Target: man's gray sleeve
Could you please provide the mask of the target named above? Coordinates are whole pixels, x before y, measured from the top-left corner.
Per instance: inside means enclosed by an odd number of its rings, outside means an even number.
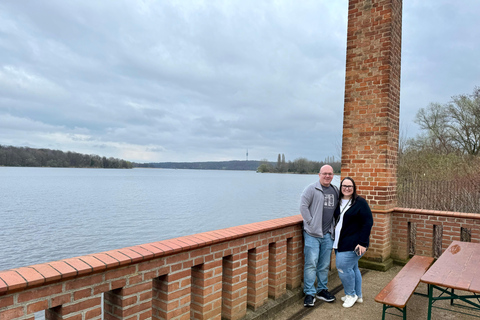
[[[301,196],[300,212],[305,223],[309,225],[312,219],[312,216],[310,210],[310,206],[312,202],[313,196],[313,190],[314,189],[309,186],[303,192]]]

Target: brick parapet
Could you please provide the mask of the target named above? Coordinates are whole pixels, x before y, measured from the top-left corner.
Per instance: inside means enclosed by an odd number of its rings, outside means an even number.
[[[163,241],[43,264],[2,271],[0,275],[0,319],[34,319],[34,312],[45,310],[46,319],[102,319],[101,294],[104,298],[103,319],[240,319],[245,315],[247,306],[255,311],[265,304],[269,298],[277,299],[288,289],[300,287],[303,270],[302,220],[300,215]],[[453,240],[460,240],[462,230],[467,230],[472,242],[480,242],[480,214],[400,208],[386,210],[373,210],[375,224],[371,238],[372,247],[367,251],[367,258],[382,261],[382,252],[391,252],[390,256],[397,260],[407,260],[412,242],[417,254],[433,256],[434,226],[441,226],[443,232],[440,241],[441,249],[445,250]],[[100,256],[109,261],[100,269],[88,258]],[[409,236],[409,224],[416,224],[416,238],[412,240]],[[126,254],[132,255],[127,259],[112,263]],[[88,270],[78,268],[85,265],[91,266]],[[162,248],[162,252],[157,252],[152,248]],[[388,233],[389,241],[382,242]]]
[[[284,292],[287,286],[286,265],[295,280],[288,285],[300,286],[298,270],[302,270],[303,260],[298,258],[302,251],[302,217],[298,215],[198,234],[84,256],[8,270],[0,271],[0,319],[33,319],[33,313],[45,310],[46,319],[102,319],[100,300],[104,294],[104,307],[103,316],[107,319],[213,319],[217,318],[238,319],[245,315],[247,304],[254,309],[260,307],[267,301],[269,289],[275,299]]]
[[[391,256],[393,259],[403,261],[407,259],[413,254],[428,256],[434,256],[435,236],[435,226],[441,227],[442,231],[441,236],[437,241],[440,246],[439,250],[443,253],[452,241],[468,241],[480,243],[480,213],[468,213],[402,208],[394,208],[391,212],[391,222],[392,226],[391,243]],[[462,229],[469,234],[469,239],[462,239]],[[413,235],[411,230],[415,230]]]

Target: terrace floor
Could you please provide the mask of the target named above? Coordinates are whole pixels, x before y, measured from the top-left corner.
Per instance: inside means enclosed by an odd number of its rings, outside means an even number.
[[[313,308],[309,308],[303,307],[303,296],[301,299],[295,298],[291,305],[274,316],[275,320],[326,319],[330,320],[341,319],[370,320],[382,318],[382,305],[374,301],[375,297],[392,278],[401,270],[401,266],[395,266],[386,272],[375,271],[371,270],[361,270],[366,273],[363,276],[363,290],[364,300],[363,304],[357,303],[351,308],[343,308],[340,298],[344,295],[343,288],[336,272],[332,272],[329,279],[329,290],[334,293],[337,299],[334,303],[328,303],[317,300]],[[407,319],[427,319],[428,298],[414,294],[407,305]],[[463,319],[467,320],[480,318],[480,312],[473,312],[476,317],[444,310],[432,308],[432,319]],[[427,294],[427,284],[420,283],[417,292]],[[438,301],[434,304],[451,308],[448,301]],[[402,318],[387,314],[385,319],[400,319]],[[400,314],[396,309],[389,309],[389,312]],[[463,308],[453,307],[456,310],[463,311]],[[468,312],[473,313],[469,309]]]

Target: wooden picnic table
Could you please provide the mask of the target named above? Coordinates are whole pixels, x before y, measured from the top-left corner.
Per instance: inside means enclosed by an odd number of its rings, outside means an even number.
[[[480,271],[480,243],[453,241],[445,251],[421,278],[421,282],[428,284],[428,294],[429,298],[428,313],[428,319],[431,320],[431,311],[432,307],[463,313],[457,309],[447,309],[433,304],[439,300],[450,300],[450,305],[459,305],[454,303],[455,299],[465,302],[459,306],[465,308],[480,311]],[[473,294],[456,294],[455,290],[465,291]],[[440,295],[434,295],[434,289],[438,290]]]

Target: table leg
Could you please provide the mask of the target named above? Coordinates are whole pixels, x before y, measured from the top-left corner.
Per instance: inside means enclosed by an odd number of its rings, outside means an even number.
[[[433,286],[430,284],[428,284],[428,295],[429,299],[428,306],[428,312],[427,319],[430,320],[431,320],[431,315],[433,299]]]
[[[453,306],[454,302],[454,299],[451,299],[450,301],[450,305]],[[452,298],[454,294],[454,289],[452,287],[451,291],[452,295],[451,294]]]

